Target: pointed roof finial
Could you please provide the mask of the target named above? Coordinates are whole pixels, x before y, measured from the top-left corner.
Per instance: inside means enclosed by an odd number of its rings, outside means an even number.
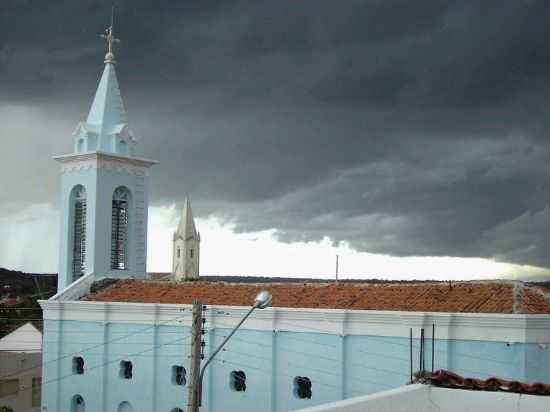
[[[190,202],[188,197],[186,195],[184,206],[180,220],[178,225],[177,232],[184,240],[193,239],[200,239],[199,235],[196,229],[192,212]]]
[[[110,27],[106,29],[104,33],[99,36],[105,39],[108,45],[108,49],[104,62],[109,63],[115,64],[115,57],[113,51],[113,43],[118,43],[121,41],[113,35],[114,15],[114,4],[112,8],[111,23]]]

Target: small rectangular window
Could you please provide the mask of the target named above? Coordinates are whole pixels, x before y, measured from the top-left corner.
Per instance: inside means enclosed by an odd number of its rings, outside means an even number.
[[[312,396],[312,384],[311,380],[307,377],[296,376],[294,379],[294,393],[297,398],[302,399],[310,399]]]
[[[235,391],[246,391],[246,375],[244,371],[240,370],[235,370],[231,372],[231,388]]]
[[[82,357],[73,357],[72,362],[72,368],[73,374],[80,374],[80,375],[84,373],[84,361]]]
[[[130,361],[121,361],[120,366],[120,377],[124,379],[132,379],[132,362]]]
[[[183,366],[175,365],[172,368],[172,384],[176,385],[180,385],[182,386],[186,385],[186,370]]]
[[[3,380],[0,380],[0,398],[17,395],[19,391],[19,379],[7,379]]]
[[[41,403],[41,384],[42,380],[39,376],[38,378],[33,378],[32,381],[32,406],[33,408],[40,407]]]
[[[193,249],[190,249],[190,257],[192,260],[193,256]]]

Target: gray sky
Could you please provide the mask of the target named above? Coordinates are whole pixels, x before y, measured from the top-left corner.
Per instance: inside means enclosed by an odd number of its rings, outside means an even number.
[[[186,193],[192,197],[196,214],[234,221],[237,233],[276,229],[275,236],[283,242],[319,240],[328,235],[334,242],[345,241],[358,250],[400,256],[447,256],[486,257],[508,262],[549,267],[550,211],[545,209],[550,199],[550,106],[550,9],[546,1],[392,1],[388,0],[216,1],[131,1],[117,1],[116,35],[123,40],[117,50],[117,71],[131,126],[138,137],[142,154],[162,161],[153,171],[152,205],[182,204]],[[70,151],[72,130],[86,116],[102,69],[104,46],[97,35],[108,25],[111,1],[47,1],[3,0],[0,4],[0,112],[2,155],[0,166],[0,216],[5,219],[37,204],[58,204],[58,168],[50,157]]]

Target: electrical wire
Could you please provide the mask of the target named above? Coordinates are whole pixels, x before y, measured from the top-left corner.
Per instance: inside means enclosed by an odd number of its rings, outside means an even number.
[[[149,330],[158,326],[165,323],[172,322],[187,316],[187,313],[186,315],[167,320],[159,324],[153,324],[146,327],[136,332],[133,332],[97,345],[84,349],[80,351],[73,352],[55,359],[42,363],[42,366],[50,363],[57,362],[61,360],[75,355],[80,354],[85,351],[101,347],[131,336],[138,332],[142,332],[146,330]],[[41,366],[37,366],[21,370],[16,373],[9,374],[1,376],[0,375],[0,379],[4,379],[8,377],[38,368]],[[180,310],[185,310],[184,308]]]
[[[452,354],[455,356],[472,359],[499,363],[511,366],[516,366],[514,362],[489,358],[466,354],[461,352]],[[321,333],[334,335],[334,331],[297,324],[285,321],[279,321],[280,324],[284,324],[298,328],[306,329]],[[406,348],[408,352],[410,348],[409,344],[395,342],[383,337],[377,337],[369,335],[366,340],[372,340],[387,344],[395,345]],[[482,371],[463,368],[458,369],[479,375],[482,375],[488,373]],[[305,343],[329,346],[337,348],[337,345],[328,343],[309,341]],[[409,359],[401,358],[379,353],[378,355],[403,361],[409,363]],[[364,351],[358,348],[353,349],[368,355],[373,355],[373,352]],[[419,344],[413,344],[413,349],[419,350],[420,348]],[[447,354],[447,351],[436,349],[436,352]],[[235,325],[224,324],[226,326],[231,327]],[[295,337],[289,337],[292,339],[300,339]],[[217,321],[217,323],[223,324],[223,322]],[[288,332],[286,331],[279,331],[280,332]]]
[[[386,373],[394,375],[400,375],[408,377],[408,373],[404,373],[371,366],[358,362],[354,362],[353,366],[358,366],[364,369],[375,370],[373,371],[379,372]],[[333,362],[341,362],[341,360],[310,353],[298,351],[287,348],[281,349],[285,352],[295,353],[302,356],[309,357],[313,357],[319,359],[324,359]],[[271,358],[260,357],[255,355],[242,353],[235,350],[227,348],[222,351],[228,352],[232,352],[247,356],[255,357],[262,360],[271,361]],[[285,362],[290,365],[297,366],[307,368],[311,370],[311,367],[307,365],[298,365],[294,363]],[[232,339],[239,340],[248,343],[251,341],[243,339],[233,336]],[[271,346],[255,342],[257,344],[261,346],[271,349]],[[329,372],[323,371],[326,373],[338,376],[341,376],[341,374],[336,374]],[[216,335],[214,332],[213,336],[224,337],[226,336],[220,335]]]
[[[99,368],[101,368],[110,364],[122,361],[126,359],[138,356],[146,352],[165,346],[165,345],[174,343],[178,341],[185,341],[191,339],[191,336],[187,336],[171,341],[167,343],[154,345],[150,348],[137,352],[125,355],[119,358],[97,365],[84,369],[87,371],[93,370]],[[74,377],[74,374],[70,373],[72,374],[65,375],[58,378],[51,379],[42,383],[41,385],[42,389],[46,385],[58,382],[64,379]],[[32,386],[21,390],[18,392],[22,392],[32,390]],[[17,374],[22,373],[19,370]]]

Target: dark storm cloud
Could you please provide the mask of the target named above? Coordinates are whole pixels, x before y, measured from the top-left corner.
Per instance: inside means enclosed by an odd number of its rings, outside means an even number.
[[[117,52],[119,78],[132,126],[140,139],[143,153],[162,162],[153,172],[153,203],[180,202],[189,193],[199,215],[215,214],[235,221],[240,232],[274,228],[282,240],[311,240],[329,236],[336,241],[347,241],[359,250],[400,255],[481,256],[548,266],[549,214],[545,208],[550,199],[549,132],[550,10],[545,1],[371,1],[253,1],[117,2],[116,32],[123,40]],[[103,46],[96,35],[108,24],[110,3],[99,1],[7,1],[0,4],[0,116],[4,119],[6,147],[22,156],[29,150],[34,154],[24,166],[8,160],[9,170],[18,170],[33,187],[9,183],[2,195],[6,200],[50,201],[56,197],[55,167],[44,157],[69,150],[72,127],[85,116],[99,75]]]

